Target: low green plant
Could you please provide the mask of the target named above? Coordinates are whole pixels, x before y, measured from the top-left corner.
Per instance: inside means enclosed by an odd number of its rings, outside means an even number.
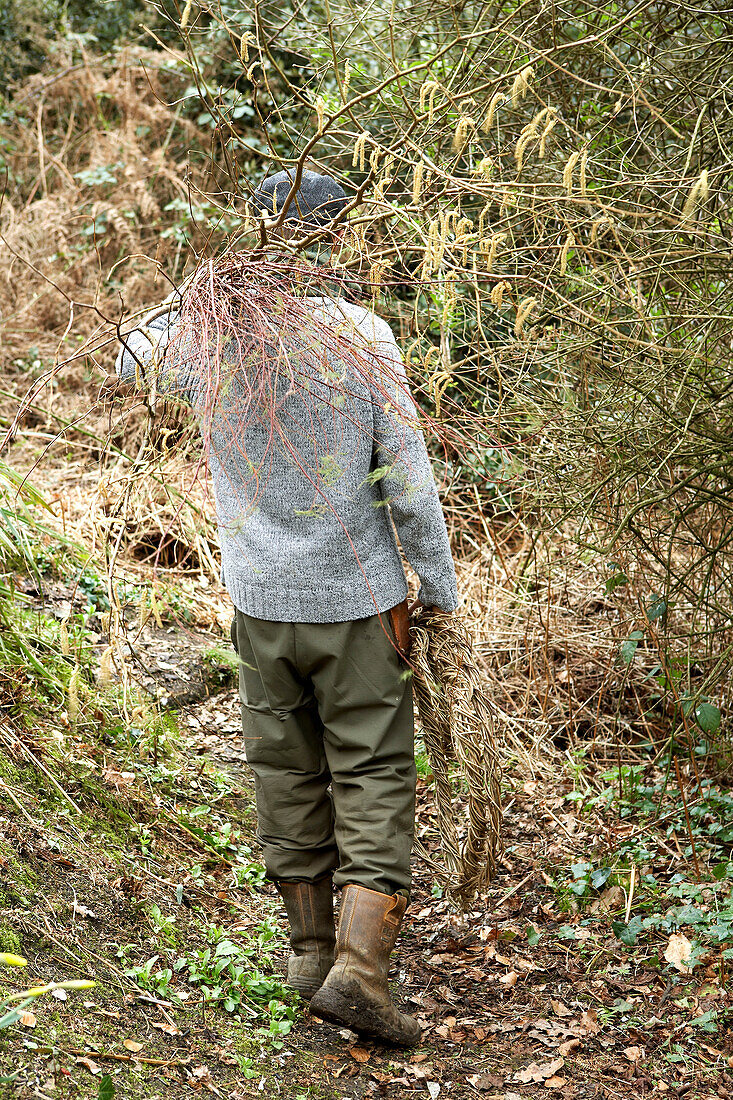
[[[417,775],[424,780],[432,779],[433,775],[432,769],[426,751],[417,749],[415,753],[415,763]]]
[[[276,927],[268,922],[262,922],[246,934],[246,939],[232,939],[225,929],[215,925],[207,926],[204,948],[179,956],[168,965],[159,952],[139,965],[125,965],[124,973],[141,988],[157,993],[176,1003],[182,1003],[181,982],[199,989],[203,1004],[217,1008],[237,1019],[244,1018],[258,1022],[257,1035],[276,1047],[281,1046],[283,1037],[288,1034],[296,1017],[298,997],[271,973],[276,965],[272,949],[282,945],[282,937]],[[168,929],[174,922],[151,908],[148,912],[157,928]],[[128,946],[117,951],[124,962],[132,948]]]
[[[194,225],[209,226],[214,223],[220,231],[230,233],[242,227],[242,218],[236,214],[222,214],[221,208],[207,201],[195,202],[184,198],[176,197],[164,207],[166,212],[178,215],[160,234],[163,239],[170,238],[180,244],[185,245],[195,236]],[[208,111],[203,117],[208,118]]]
[[[647,875],[643,884],[645,888],[637,902],[637,912],[627,921],[613,921],[612,928],[619,940],[631,948],[641,941],[650,942],[653,933],[660,933],[665,936],[684,930],[692,945],[691,955],[685,963],[691,970],[702,961],[713,948],[723,948],[722,957],[728,959],[733,958],[733,946],[725,948],[726,943],[733,945],[733,899],[730,894],[730,879],[722,883],[690,883],[681,875],[674,875],[669,883],[660,888],[653,875]]]
[[[619,1027],[636,1027],[643,1026],[643,1020],[639,1014],[640,1006],[632,1000],[617,997],[611,1005],[598,1008],[597,1013],[599,1023]]]
[[[212,924],[207,931],[207,945],[204,949],[179,958],[174,965],[176,972],[186,975],[188,982],[201,990],[205,1003],[216,1005],[232,1015],[257,1015],[264,1021],[257,1033],[277,1046],[281,1044],[281,1038],[289,1032],[296,1017],[295,996],[281,981],[265,971],[273,966],[272,949],[279,941],[279,933],[269,922],[262,922],[251,931],[244,943],[232,941],[224,930]]]
[[[130,749],[134,751],[137,763],[143,767],[150,782],[163,782],[168,776],[159,767],[161,760],[171,758],[180,740],[180,732],[176,714],[170,711],[161,711],[152,706],[144,705],[137,709],[134,723],[124,727],[124,732]]]
[[[203,660],[208,670],[209,679],[218,686],[227,686],[233,683],[238,672],[238,658],[232,650],[220,645],[214,645],[203,653]]]
[[[692,726],[707,738],[714,738],[721,726],[723,713],[710,697],[701,690],[693,690],[690,683],[692,670],[699,663],[692,653],[682,660],[667,654],[647,672],[645,677],[654,687],[650,697],[653,704],[662,702],[671,703],[676,725],[684,726],[686,735]],[[619,645],[619,657],[622,664],[628,668],[633,664],[640,647],[648,641],[654,650],[658,648],[658,638],[654,624],[665,622],[669,606],[661,594],[652,591],[645,604],[643,629],[634,629]],[[614,588],[625,585],[628,580],[625,574],[615,574],[606,581],[606,592],[612,592]],[[711,747],[705,740],[704,747],[698,746],[699,755],[707,754]]]
[[[169,967],[157,965],[161,959],[160,954],[156,954],[142,964],[129,966],[124,971],[125,976],[131,978],[141,989],[155,992],[171,1000],[180,1003],[180,999],[176,990],[171,984],[174,978],[173,970]]]
[[[634,822],[634,835],[597,860],[584,859],[553,871],[552,883],[561,908],[595,912],[599,919],[608,919],[616,939],[631,951],[642,951],[648,964],[665,966],[664,950],[671,934],[682,933],[690,942],[690,953],[684,964],[691,970],[716,955],[722,960],[733,958],[733,861],[730,854],[733,841],[733,795],[708,777],[700,778],[683,803],[677,785],[672,756],[657,761],[612,768],[598,776],[594,785],[573,783],[575,788],[565,798],[579,806],[580,812],[608,817],[609,813]],[[690,873],[684,873],[676,862],[669,864],[670,844],[678,846],[684,859],[690,861]],[[690,881],[693,871],[701,881]],[[603,905],[596,904],[604,893]],[[610,903],[611,913],[603,914]],[[711,1017],[710,1027],[717,1026]]]
[[[247,885],[258,888],[265,881],[266,873],[263,866],[252,859],[253,852],[240,825],[219,818],[210,805],[200,805],[190,809],[181,818],[181,823],[207,847],[217,854],[225,857],[232,862],[235,884],[240,887]]]
[[[148,916],[152,924],[155,935],[165,943],[168,947],[175,947],[176,940],[175,929],[175,917],[168,915],[164,915],[158,905],[154,903],[148,907]]]

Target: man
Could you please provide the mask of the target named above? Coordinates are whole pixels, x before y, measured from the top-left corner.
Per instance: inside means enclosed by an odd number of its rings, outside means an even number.
[[[365,1034],[409,1046],[420,1040],[420,1025],[393,1005],[387,983],[389,961],[409,899],[415,794],[412,691],[404,654],[407,644],[407,586],[394,531],[421,582],[419,602],[450,612],[456,608],[456,578],[440,502],[397,345],[389,326],[372,312],[322,289],[318,294],[290,300],[301,320],[285,333],[285,308],[274,290],[268,341],[252,336],[251,346],[278,364],[272,396],[257,399],[269,410],[237,425],[236,410],[253,402],[247,370],[254,371],[245,333],[234,333],[227,352],[233,371],[214,408],[203,408],[200,359],[215,354],[211,337],[193,323],[187,352],[175,344],[184,311],[127,336],[116,369],[129,382],[158,364],[158,389],[183,395],[195,408],[210,442],[209,464],[217,503],[224,580],[236,610],[231,636],[240,660],[240,691],[247,760],[254,774],[260,840],[267,870],[283,898],[292,931],[288,980],[317,1014]],[[284,215],[283,236],[320,229],[324,238],[347,202],[342,187],[328,176],[306,171]],[[292,185],[293,173],[281,172],[266,179],[255,196],[258,209],[271,217],[281,211]],[[337,934],[334,927],[333,882],[343,890]],[[282,355],[288,361],[287,385],[281,385]],[[324,332],[324,348],[316,348],[318,331]]]

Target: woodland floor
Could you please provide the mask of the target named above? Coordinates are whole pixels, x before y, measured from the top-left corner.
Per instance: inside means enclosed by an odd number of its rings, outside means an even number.
[[[4,764],[4,782],[26,793],[22,813],[0,788],[2,945],[6,951],[18,946],[29,961],[26,983],[92,977],[95,989],[35,1003],[25,1025],[3,1032],[0,1073],[18,1073],[8,1097],[178,1098],[197,1093],[219,1097],[408,1097],[564,1098],[671,1096],[733,1098],[733,1035],[725,1023],[730,1006],[724,959],[711,956],[688,974],[661,958],[667,935],[643,951],[623,944],[611,929],[612,916],[628,921],[632,901],[615,885],[579,897],[567,868],[580,858],[598,862],[625,838],[654,831],[567,799],[574,783],[566,771],[505,775],[505,857],[488,898],[463,918],[452,915],[429,873],[418,863],[412,907],[393,961],[394,994],[423,1024],[423,1045],[414,1053],[384,1048],[315,1019],[293,997],[291,1031],[275,977],[247,987],[232,1019],[210,979],[189,982],[174,960],[194,958],[209,943],[226,942],[251,971],[268,921],[278,932],[265,949],[264,971],[282,972],[287,952],[277,895],[258,870],[253,795],[244,759],[231,668],[207,659],[206,682],[224,681],[212,695],[181,705],[166,752],[129,753],[129,730],[87,746],[86,779],[59,776],[80,813],[18,759]],[[189,689],[199,656],[218,639],[146,628],[141,661],[172,696]],[[670,873],[689,869],[678,840],[657,826],[656,871],[664,858]],[[427,845],[434,843],[429,774],[422,774],[419,791],[419,831]],[[17,974],[4,973],[5,986],[17,985]]]

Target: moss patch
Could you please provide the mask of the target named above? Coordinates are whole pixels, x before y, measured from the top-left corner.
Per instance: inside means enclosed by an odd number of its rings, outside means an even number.
[[[22,950],[20,938],[16,932],[7,925],[0,925],[0,951],[22,955]]]

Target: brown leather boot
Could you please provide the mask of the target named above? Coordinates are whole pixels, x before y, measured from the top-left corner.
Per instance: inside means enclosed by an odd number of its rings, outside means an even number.
[[[335,933],[333,903],[332,875],[328,874],[311,883],[280,880],[275,883],[283,899],[291,929],[290,941],[293,952],[288,960],[287,984],[308,1001],[319,989],[334,963]]]
[[[336,962],[321,988],[311,1001],[311,1011],[329,1020],[346,1026],[354,1031],[400,1045],[413,1046],[419,1042],[421,1030],[416,1020],[398,1011],[391,1000],[388,985],[389,958],[395,944],[407,904],[406,899],[399,895],[390,896],[351,883],[344,888],[338,929]]]

